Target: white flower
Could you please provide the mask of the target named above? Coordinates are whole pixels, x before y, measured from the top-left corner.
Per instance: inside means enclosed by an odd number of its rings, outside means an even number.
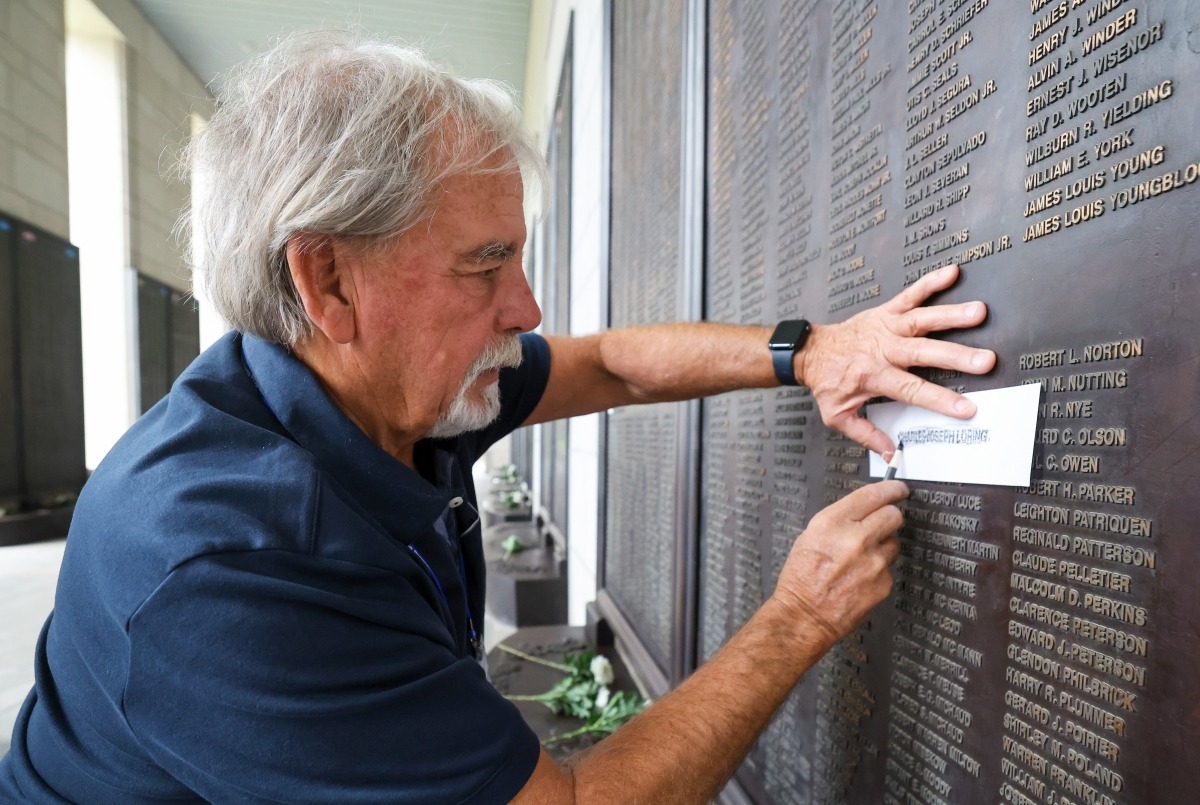
[[[598,655],[591,660],[590,666],[590,670],[595,680],[602,685],[607,685],[612,683],[614,679],[614,672],[610,661],[602,655]]]
[[[611,690],[606,686],[602,686],[598,691],[595,702],[595,711],[601,711],[608,705],[611,695]]]

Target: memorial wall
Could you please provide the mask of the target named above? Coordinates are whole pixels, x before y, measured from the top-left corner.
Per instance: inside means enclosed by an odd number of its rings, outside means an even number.
[[[686,309],[681,218],[683,206],[680,151],[682,139],[684,0],[659,3],[618,2],[613,5],[612,221],[610,255],[610,324],[626,326],[684,319]],[[611,412],[607,420],[606,531],[615,537],[604,541],[601,588],[611,596],[636,633],[637,644],[650,656],[649,674],[662,680],[654,687],[663,687],[681,661],[673,642],[684,614],[676,592],[682,569],[676,561],[676,546],[685,538],[677,514],[677,499],[690,493],[679,469],[678,441],[690,424],[683,403],[621,408]]]
[[[950,338],[998,351],[998,366],[985,378],[928,370],[930,380],[965,391],[1037,382],[1043,390],[1030,488],[911,482],[892,597],[805,677],[737,775],[737,790],[752,802],[959,803],[974,797],[1019,804],[1190,802],[1200,760],[1200,600],[1195,581],[1200,552],[1200,417],[1200,4],[1191,0],[842,0],[710,0],[706,13],[703,313],[710,320],[771,325],[784,317],[837,322],[891,297],[931,270],[957,262],[963,278],[938,301],[985,300],[991,313],[985,326]],[[691,630],[696,650],[688,667],[712,655],[769,594],[794,537],[817,510],[870,480],[863,448],[825,429],[807,389],[731,393],[705,402],[692,434],[669,406],[610,416],[605,587],[633,628],[623,636],[666,668],[682,644],[673,630]],[[688,139],[679,95],[687,72],[681,4],[648,4],[614,1],[612,324],[677,318],[676,296],[689,282],[681,253],[679,153]],[[692,534],[665,519],[673,496],[696,500],[699,526]],[[689,443],[699,450],[699,472],[689,479],[675,470]],[[670,540],[696,541],[695,562],[684,563]],[[680,575],[696,578],[694,605],[681,593]]]
[[[83,380],[78,250],[63,238],[0,212],[0,509],[13,513],[72,502],[85,481]]]
[[[190,294],[175,289],[139,272],[136,277],[137,299],[137,331],[140,410],[144,413],[167,394],[176,379],[200,353],[199,315],[197,306]]]

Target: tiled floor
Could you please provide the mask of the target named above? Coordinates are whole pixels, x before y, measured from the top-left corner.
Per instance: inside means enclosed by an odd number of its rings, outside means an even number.
[[[64,539],[27,545],[0,547],[0,757],[8,751],[14,719],[32,686],[34,648],[40,631],[53,606],[54,592],[65,543]]]

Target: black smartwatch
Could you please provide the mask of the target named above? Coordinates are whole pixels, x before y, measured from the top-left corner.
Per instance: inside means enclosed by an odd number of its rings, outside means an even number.
[[[800,385],[795,375],[793,360],[795,352],[803,347],[811,331],[810,322],[802,320],[784,320],[777,325],[768,342],[768,347],[771,351],[775,375],[782,386],[796,386]]]

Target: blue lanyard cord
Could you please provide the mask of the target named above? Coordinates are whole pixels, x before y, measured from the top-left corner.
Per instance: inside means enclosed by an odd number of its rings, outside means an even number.
[[[468,628],[468,635],[470,643],[473,649],[478,650],[479,646],[479,638],[473,622],[469,602],[466,598],[467,592],[467,584],[465,570],[465,562],[459,561],[460,570],[464,593],[465,611]],[[407,544],[408,548],[418,560],[433,580],[442,599],[447,613],[451,612],[448,598],[435,571],[413,544]],[[460,561],[462,557],[460,548]]]
[[[462,554],[460,545],[460,560],[459,565],[461,581],[463,586],[466,618],[468,630],[469,641],[474,649],[478,649],[479,645],[479,639],[474,625],[467,594],[468,588],[465,570],[465,561]]]
[[[474,522],[466,528],[458,531],[457,540],[459,555],[459,566],[466,605],[465,611],[470,641],[477,654],[481,652],[481,641],[474,624],[470,608],[468,594],[469,586],[467,580],[465,568],[465,558],[462,547],[462,539],[482,522],[478,512],[468,499],[463,502],[471,509],[475,516]]]

